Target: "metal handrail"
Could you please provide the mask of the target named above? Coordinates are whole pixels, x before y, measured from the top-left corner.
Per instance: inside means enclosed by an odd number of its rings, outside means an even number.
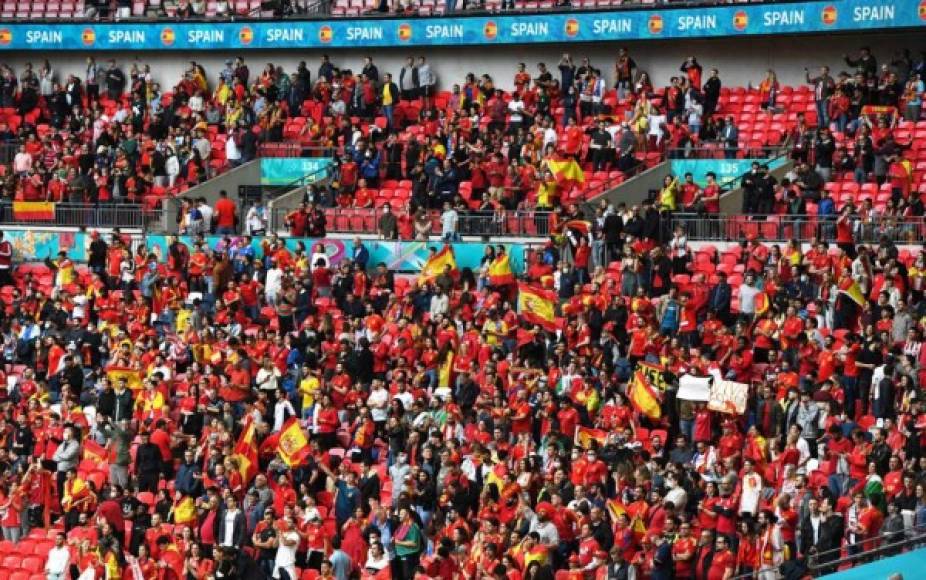
[[[836,242],[836,216],[773,214],[767,215],[714,214],[674,213],[670,217],[673,226],[681,226],[690,241],[738,241],[753,236],[766,241],[808,241],[814,239],[829,242]],[[854,215],[852,219],[853,239],[855,243],[871,243],[880,241],[883,237],[898,243],[915,243],[926,242],[926,217],[908,217],[880,216],[872,220],[866,220]]]
[[[926,526],[914,526],[910,528],[905,528],[896,534],[906,535],[914,531],[919,532],[914,537],[905,537],[901,540],[880,545],[874,548],[860,551],[845,557],[820,563],[818,559],[822,556],[841,553],[843,549],[853,546],[859,546],[877,541],[882,538],[871,538],[853,543],[848,543],[835,548],[812,554],[803,555],[809,571],[813,572],[819,569],[836,568],[840,565],[862,559],[866,559],[881,553],[903,548],[907,546],[919,543],[926,539]],[[731,577],[731,580],[743,580],[755,578],[755,571]],[[779,571],[783,564],[768,570],[766,571]]]

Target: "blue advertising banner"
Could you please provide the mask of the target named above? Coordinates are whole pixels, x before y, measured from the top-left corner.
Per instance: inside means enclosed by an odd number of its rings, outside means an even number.
[[[0,25],[0,50],[179,50],[347,48],[513,44],[726,37],[757,35],[836,32],[923,27],[926,23],[926,0],[832,0],[819,2],[738,6],[734,5],[679,9],[594,12],[442,18],[380,19],[335,19],[326,21],[278,22],[231,22],[71,24],[27,23]]]
[[[82,232],[68,232],[46,231],[31,229],[4,229],[4,239],[11,243],[13,250],[13,258],[15,262],[30,262],[41,261],[47,258],[55,259],[60,251],[66,251],[70,259],[77,261],[85,261],[90,238]]]
[[[370,255],[369,262],[370,269],[382,261],[392,271],[407,272],[419,272],[426,261],[431,247],[439,249],[443,246],[443,242],[362,240]],[[295,250],[301,241],[308,253],[314,253],[323,247],[332,264],[336,265],[346,258],[351,256],[353,244],[352,240],[342,239],[281,238],[289,250]],[[488,244],[461,242],[452,244],[458,268],[478,269]],[[167,256],[168,247],[174,238],[169,236],[151,235],[145,237],[144,242],[149,251],[163,259]],[[506,244],[506,249],[509,254],[512,268],[515,273],[524,272],[525,246],[520,244]],[[223,236],[207,236],[206,240],[209,247],[222,252],[227,245]],[[261,254],[261,238],[254,238],[251,244],[257,254]],[[193,238],[181,235],[180,240],[187,244],[192,244]],[[239,243],[239,238],[232,237],[231,244]]]
[[[332,163],[332,158],[260,158],[260,164],[261,176],[260,181],[261,185],[288,185],[306,177],[307,182],[311,183],[327,176],[327,169]]]
[[[768,165],[770,170],[777,168],[786,162],[785,157],[772,159],[671,159],[671,172],[680,178],[687,173],[691,173],[695,182],[701,185],[705,184],[707,173],[712,172],[716,175],[716,180],[722,187],[726,187],[750,170],[753,161]]]

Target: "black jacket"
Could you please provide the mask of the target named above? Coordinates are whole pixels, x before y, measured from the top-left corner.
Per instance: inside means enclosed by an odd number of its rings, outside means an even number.
[[[245,541],[247,532],[246,519],[243,511],[238,509],[233,521],[232,542],[233,546],[239,547],[243,546]],[[226,532],[226,514],[227,510],[223,509],[218,512],[216,519],[215,537],[217,544],[221,545],[224,541]]]

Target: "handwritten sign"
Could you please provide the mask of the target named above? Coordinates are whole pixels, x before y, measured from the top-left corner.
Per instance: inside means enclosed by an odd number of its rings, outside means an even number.
[[[715,380],[711,386],[710,391],[710,398],[708,402],[708,408],[711,410],[724,413],[741,415],[745,413],[748,394],[748,384],[722,380]]]

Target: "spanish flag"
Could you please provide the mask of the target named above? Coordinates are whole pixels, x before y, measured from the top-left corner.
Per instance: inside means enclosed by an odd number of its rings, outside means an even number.
[[[769,310],[770,304],[770,300],[768,294],[763,291],[757,294],[754,298],[755,314],[757,316],[762,316]]]
[[[592,224],[589,221],[577,219],[573,219],[563,223],[562,226],[562,230],[564,233],[570,230],[574,230],[583,235],[588,235],[591,229]]]
[[[183,496],[174,506],[174,522],[176,526],[193,524],[196,520],[197,512],[194,499],[189,496]]]
[[[593,442],[601,446],[605,445],[607,441],[607,433],[605,430],[589,428],[582,426],[578,426],[576,430],[574,443],[584,449],[587,449],[591,447]]]
[[[114,386],[117,384],[120,379],[125,378],[127,382],[127,387],[133,390],[141,389],[143,385],[142,374],[140,370],[117,366],[111,366],[106,369],[107,377],[111,380]]]
[[[278,453],[286,464],[290,467],[301,465],[310,454],[308,440],[299,422],[296,418],[290,418],[281,430],[277,448]]]
[[[560,328],[555,314],[555,305],[558,299],[554,292],[538,288],[525,283],[518,283],[518,291],[517,310],[523,319],[530,323],[540,325],[545,329],[554,332]]]
[[[36,221],[49,221],[55,219],[55,202],[13,201],[13,216],[15,220]]]
[[[844,295],[860,306],[864,306],[866,300],[862,291],[858,283],[852,277],[843,277],[838,284],[839,293]]]
[[[64,484],[62,503],[62,507],[65,511],[69,511],[74,505],[78,501],[89,496],[90,490],[85,481],[78,476],[72,482]]]
[[[515,277],[511,268],[509,255],[506,253],[501,253],[493,260],[488,269],[489,286],[505,286],[515,283]]]
[[[438,379],[438,388],[450,388],[452,379],[453,371],[454,353],[450,350],[447,354],[445,359],[439,368]]]
[[[92,461],[98,464],[104,464],[108,463],[108,455],[106,449],[95,441],[89,438],[84,441],[82,455],[82,459]]]
[[[610,516],[612,523],[617,521],[620,516],[627,514],[627,511],[624,505],[619,501],[615,499],[611,499],[606,502],[607,511]]]
[[[547,166],[553,174],[563,191],[567,191],[577,184],[583,184],[585,181],[584,173],[575,159],[570,158],[566,160],[547,160]]]
[[[424,265],[417,280],[419,286],[432,281],[438,276],[443,273],[448,265],[450,268],[450,275],[456,277],[459,272],[452,247],[448,244],[439,251],[430,257]]]
[[[628,388],[628,398],[635,409],[643,415],[652,419],[659,419],[661,416],[661,397],[648,379],[645,373],[640,370],[636,370],[632,380]]]
[[[259,471],[258,458],[258,450],[256,440],[256,427],[253,422],[253,418],[249,415],[247,418],[243,429],[234,448],[232,457],[238,461],[238,469],[242,477],[245,484],[248,484]]]

